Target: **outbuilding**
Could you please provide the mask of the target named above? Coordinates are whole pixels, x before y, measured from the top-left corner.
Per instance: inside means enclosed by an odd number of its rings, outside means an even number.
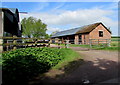
[[[87,25],[80,27],[76,28],[63,31],[55,33],[51,38],[53,39],[58,38],[58,39],[62,39],[62,41],[67,40],[65,39],[69,40],[69,43],[74,44],[90,44],[90,40],[93,39],[103,40],[101,39],[105,40],[103,39],[109,39],[107,40],[111,39],[111,32],[103,23],[99,22],[100,23],[96,23],[88,25]]]
[[[12,36],[21,37],[22,35],[22,31],[20,22],[19,17],[19,12],[17,8],[0,8],[0,37],[14,37]],[[7,41],[3,39],[0,39],[0,44],[6,43]],[[0,52],[4,51],[3,50],[3,46],[0,46]]]

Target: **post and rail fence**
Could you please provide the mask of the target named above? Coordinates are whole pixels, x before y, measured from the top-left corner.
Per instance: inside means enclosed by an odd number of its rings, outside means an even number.
[[[101,46],[107,47],[106,46],[110,47],[111,39],[89,39],[89,44],[92,49],[93,44],[94,45]]]
[[[2,49],[6,51],[8,51],[12,49],[13,50],[17,49],[18,48],[36,47],[50,47],[50,44],[54,44],[58,45],[58,48],[60,48],[60,44],[64,44],[64,47],[67,48],[68,48],[69,45],[67,44],[72,44],[75,42],[70,43],[72,42],[70,40],[66,41],[68,40],[64,40],[64,43],[62,39],[46,39],[34,38],[30,38],[16,37],[0,37],[0,51]],[[89,43],[91,49],[93,45],[110,46],[110,44],[111,40],[109,39],[91,39],[90,38]],[[82,44],[81,42],[80,44]]]
[[[0,42],[1,40],[0,45],[0,49],[2,49],[6,51],[8,51],[12,49],[15,50],[13,49],[21,48],[34,47],[39,47],[37,46],[44,47],[49,47],[50,45],[49,41],[51,40],[49,39],[45,39],[33,38],[29,38],[15,37],[0,37]]]

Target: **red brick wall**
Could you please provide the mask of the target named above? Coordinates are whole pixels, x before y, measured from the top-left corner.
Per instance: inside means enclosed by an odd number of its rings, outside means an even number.
[[[79,44],[79,36],[77,35],[75,35],[74,43],[77,44]]]
[[[82,36],[82,44],[89,44],[89,34],[82,34],[81,38]]]
[[[89,38],[92,39],[111,39],[111,34],[105,29],[103,25],[100,24],[99,26],[94,29],[94,30],[89,33]],[[103,37],[99,37],[99,30],[102,30],[103,32]]]

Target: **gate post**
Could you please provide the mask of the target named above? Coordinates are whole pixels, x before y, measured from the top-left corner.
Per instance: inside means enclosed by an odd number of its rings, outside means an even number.
[[[112,46],[110,45],[111,41],[112,40],[108,39],[108,47]]]
[[[90,39],[89,38],[90,48],[92,48],[92,40]]]

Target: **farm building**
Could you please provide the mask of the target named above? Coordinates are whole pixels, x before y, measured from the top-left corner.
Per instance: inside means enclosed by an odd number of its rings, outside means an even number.
[[[0,37],[13,37],[14,36],[21,37],[22,33],[21,35],[21,28],[20,24],[19,15],[18,9],[14,8],[0,8]],[[6,42],[2,39],[0,39],[0,44],[3,44],[1,43]],[[2,50],[2,47],[1,48]]]
[[[111,39],[111,31],[108,29],[107,28],[105,25],[100,22],[98,23],[96,23],[80,27],[72,29],[59,32],[55,33],[51,38],[53,39],[58,38],[58,39],[62,39],[62,42],[64,42],[64,40],[69,40],[69,43],[74,44],[90,44],[90,40],[92,39],[96,39],[100,40],[105,39]]]

